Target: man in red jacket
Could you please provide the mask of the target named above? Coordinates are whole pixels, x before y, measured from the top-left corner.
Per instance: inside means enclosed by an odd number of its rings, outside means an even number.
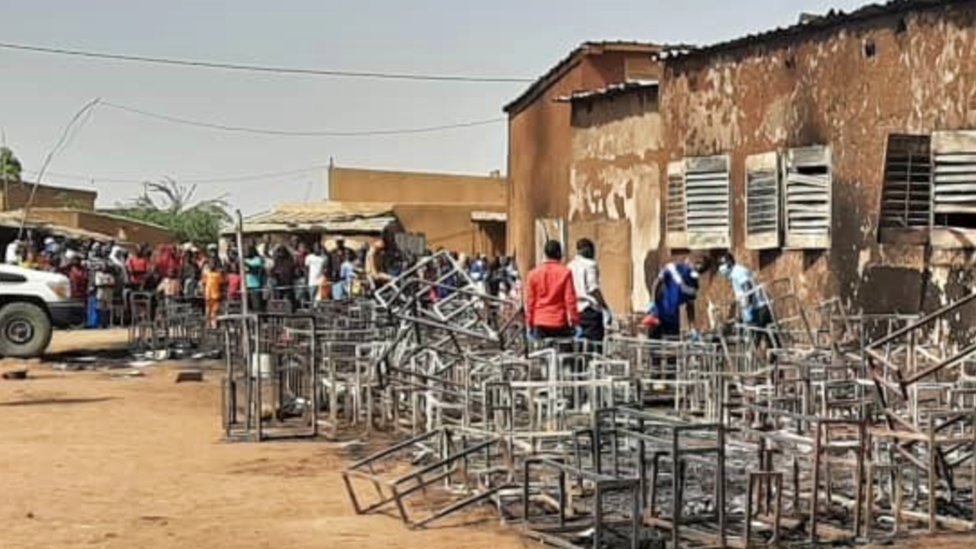
[[[535,339],[564,339],[579,335],[580,318],[571,270],[561,263],[562,257],[562,245],[556,241],[548,241],[544,248],[545,262],[530,273],[527,280],[526,295],[526,324],[531,337]]]

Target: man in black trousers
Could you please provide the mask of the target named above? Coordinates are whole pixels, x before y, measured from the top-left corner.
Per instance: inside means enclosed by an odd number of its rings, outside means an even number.
[[[576,255],[569,265],[573,278],[573,282],[576,294],[583,338],[595,344],[602,344],[605,334],[605,313],[609,308],[605,300],[600,287],[600,280],[599,267],[595,259],[596,254],[595,245],[591,240],[585,238],[578,241],[576,247]]]

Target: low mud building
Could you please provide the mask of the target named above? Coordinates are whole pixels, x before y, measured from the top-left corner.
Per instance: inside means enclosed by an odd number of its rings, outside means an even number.
[[[427,248],[434,250],[441,248],[467,254],[501,255],[505,253],[506,210],[508,191],[508,180],[501,176],[473,176],[469,175],[358,169],[334,166],[329,169],[328,199],[341,203],[386,204],[403,232],[423,236]]]

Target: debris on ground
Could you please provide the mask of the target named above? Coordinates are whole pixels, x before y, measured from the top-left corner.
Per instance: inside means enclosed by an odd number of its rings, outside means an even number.
[[[182,370],[177,373],[175,380],[176,383],[199,382],[204,382],[204,373],[200,370]]]
[[[924,334],[976,300],[968,297],[927,317],[849,313],[835,299],[814,311],[797,310],[790,280],[769,287],[770,306],[776,314],[765,339],[734,319],[713,319],[713,333],[687,340],[652,340],[637,332],[609,334],[603,342],[564,341],[526,342],[517,303],[485,297],[446,254],[430,259],[452,267],[435,280],[417,276],[428,266],[423,262],[377,291],[373,299],[326,303],[292,313],[225,316],[221,321],[226,343],[223,420],[227,439],[261,441],[323,436],[333,440],[355,437],[349,448],[363,451],[376,436],[394,440],[349,465],[343,476],[353,509],[360,514],[392,512],[411,528],[425,527],[466,509],[487,504],[505,524],[518,523],[527,537],[559,547],[715,547],[882,541],[925,527],[931,533],[976,528],[976,416],[972,386],[973,350],[928,340]]]

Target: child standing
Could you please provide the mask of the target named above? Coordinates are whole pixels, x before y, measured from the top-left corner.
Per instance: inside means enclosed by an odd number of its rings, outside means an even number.
[[[116,280],[112,272],[111,268],[107,263],[103,263],[95,273],[94,278],[96,305],[99,316],[98,327],[103,329],[108,327],[110,319],[111,309],[114,300]]]
[[[210,257],[208,264],[208,268],[203,274],[203,290],[206,306],[206,316],[209,328],[216,328],[216,319],[220,312],[221,301],[223,296],[224,276],[223,270],[219,265],[217,257]]]
[[[175,277],[164,277],[157,288],[157,292],[162,295],[165,301],[168,302],[176,299],[180,297],[182,289],[182,285],[179,279]]]
[[[238,265],[235,263],[229,263],[226,276],[226,285],[227,289],[226,293],[228,301],[235,302],[241,300],[242,283],[242,279]]]

